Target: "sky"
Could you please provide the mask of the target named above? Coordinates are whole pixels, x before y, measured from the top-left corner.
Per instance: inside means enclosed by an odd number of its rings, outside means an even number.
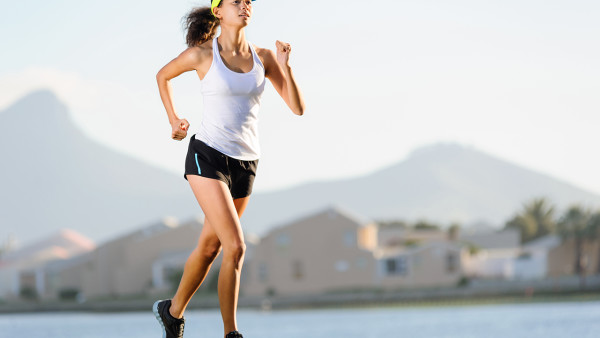
[[[262,100],[259,129],[262,152],[254,192],[271,191],[309,182],[362,176],[403,160],[416,148],[447,142],[458,143],[563,180],[600,195],[600,162],[598,155],[600,116],[600,3],[596,1],[515,0],[489,1],[467,0],[383,0],[372,2],[354,0],[315,2],[260,0],[253,2],[254,13],[246,32],[247,39],[258,46],[274,49],[276,39],[292,44],[290,63],[306,102],[305,116],[295,116],[268,82]],[[117,150],[182,176],[188,139],[178,142],[170,138],[171,129],[156,87],[156,72],[186,48],[181,19],[193,6],[207,5],[210,1],[118,1],[86,2],[70,0],[41,1],[33,0],[5,4],[0,14],[0,111],[30,91],[40,88],[51,88],[68,107],[75,122],[89,137]],[[201,83],[196,74],[189,71],[172,80],[176,111],[190,121],[192,133],[202,117]]]

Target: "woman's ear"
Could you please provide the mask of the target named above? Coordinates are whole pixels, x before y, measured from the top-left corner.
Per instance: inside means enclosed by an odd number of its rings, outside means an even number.
[[[221,20],[220,13],[219,14],[220,10],[220,7],[215,7],[214,9],[213,7],[213,11],[215,16],[216,17],[220,20]]]

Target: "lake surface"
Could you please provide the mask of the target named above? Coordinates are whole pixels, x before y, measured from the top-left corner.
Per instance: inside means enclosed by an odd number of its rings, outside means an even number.
[[[303,310],[288,310],[265,312],[243,309],[238,311],[238,326],[246,338],[324,338],[341,337],[345,338],[420,337],[512,337],[541,337],[545,338],[562,337],[600,337],[600,301],[569,302],[428,307],[401,307]],[[0,315],[0,337],[55,338],[67,337],[90,338],[124,337],[133,338],[161,337],[161,330],[150,309],[146,312],[104,313],[49,313]],[[186,313],[185,337],[204,337],[219,338],[223,337],[220,313],[216,310],[191,310]]]

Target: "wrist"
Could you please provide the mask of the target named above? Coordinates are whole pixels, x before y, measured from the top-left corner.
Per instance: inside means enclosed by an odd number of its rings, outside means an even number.
[[[280,64],[280,65],[282,68],[284,72],[284,73],[288,74],[287,73],[291,72],[291,65],[290,67],[289,63],[285,63],[287,64]]]

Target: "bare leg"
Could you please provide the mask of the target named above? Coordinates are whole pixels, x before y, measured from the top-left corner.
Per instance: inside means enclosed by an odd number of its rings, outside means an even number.
[[[173,300],[171,314],[176,317],[180,317],[192,296],[204,279],[210,266],[222,247],[223,251],[223,260],[219,274],[218,291],[225,333],[237,330],[236,313],[239,290],[239,284],[245,249],[242,231],[239,219],[248,203],[249,197],[233,200],[225,183],[221,181],[188,174],[188,181],[206,217],[205,225],[199,239],[198,246],[187,260],[181,283]],[[206,227],[207,222],[211,227]]]
[[[181,318],[191,298],[204,280],[214,260],[221,251],[221,245],[209,221],[206,218],[197,245],[188,258],[185,265],[183,275],[176,293],[172,300],[170,310],[170,314],[176,318]]]
[[[193,295],[201,285],[211,267],[214,260],[221,251],[221,244],[209,221],[205,218],[202,231],[199,238],[197,246],[190,255],[186,262],[183,275],[176,293],[172,300],[170,310],[170,314],[176,318],[181,318],[187,306]],[[234,199],[235,208],[240,219],[249,201],[249,197]]]

